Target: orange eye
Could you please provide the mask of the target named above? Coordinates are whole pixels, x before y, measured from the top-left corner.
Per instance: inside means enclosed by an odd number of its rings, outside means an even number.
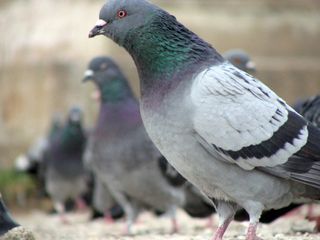
[[[127,12],[124,10],[119,10],[117,14],[118,18],[123,18],[127,16]]]

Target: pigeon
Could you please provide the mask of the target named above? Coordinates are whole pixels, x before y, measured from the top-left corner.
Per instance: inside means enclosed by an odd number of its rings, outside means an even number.
[[[23,172],[29,174],[35,181],[37,185],[37,189],[39,196],[45,196],[46,194],[44,184],[44,178],[42,170],[42,162],[44,157],[44,153],[45,153],[49,145],[49,143],[61,129],[63,124],[62,125],[62,120],[61,115],[55,114],[52,119],[48,134],[40,137],[33,143],[29,149],[26,154],[23,154],[18,157],[15,162],[15,169],[19,172]]]
[[[320,95],[316,95],[316,96],[311,97],[303,101],[301,101],[301,105],[296,111],[302,115],[303,117],[309,121],[315,126],[319,128],[320,126]]]
[[[242,70],[243,71],[250,73],[252,73],[256,71],[256,64],[252,61],[251,60],[249,55],[244,50],[238,49],[233,49],[226,51],[223,55],[223,57],[236,67]]]
[[[171,215],[173,226],[173,231],[177,231],[177,227],[175,217],[175,211],[177,207],[182,205],[184,201],[184,194],[182,188],[173,186],[164,178],[158,165],[158,160],[161,155],[149,138],[143,125],[139,110],[139,105],[130,87],[126,78],[114,61],[107,57],[102,56],[92,59],[85,74],[84,82],[91,81],[96,85],[100,93],[101,104],[98,119],[88,144],[91,149],[85,157],[86,161],[96,175],[108,188],[115,199],[123,208],[127,217],[127,226],[126,233],[132,234],[132,226],[141,209],[146,209],[162,211]]]
[[[320,131],[297,113],[273,91],[257,79],[226,61],[213,47],[183,25],[173,16],[164,10],[146,0],[110,0],[102,7],[97,23],[89,33],[89,37],[104,35],[110,38],[128,51],[135,63],[139,74],[141,89],[140,109],[143,121],[148,134],[162,154],[179,173],[203,192],[213,201],[220,220],[219,226],[213,239],[221,240],[237,209],[243,208],[248,212],[250,220],[246,236],[247,240],[259,239],[256,232],[260,216],[263,210],[285,207],[293,202],[320,199]]]
[[[86,136],[82,124],[82,111],[77,107],[73,107],[69,112],[67,121],[59,132],[55,133],[49,144],[48,148],[45,153],[43,167],[46,190],[52,199],[56,210],[59,214],[63,222],[68,222],[64,215],[65,211],[65,207],[64,203],[69,199],[79,201],[80,197],[86,190],[88,178],[88,174],[83,165],[82,158],[86,141]]]
[[[304,100],[300,100],[296,103],[294,107],[297,112],[301,114],[304,118],[311,122],[315,127],[320,128],[320,95],[315,95],[317,96],[314,96]],[[313,206],[311,203],[308,207],[308,211],[307,218],[310,220],[315,220],[316,222],[315,231],[320,232],[320,216],[313,216]]]

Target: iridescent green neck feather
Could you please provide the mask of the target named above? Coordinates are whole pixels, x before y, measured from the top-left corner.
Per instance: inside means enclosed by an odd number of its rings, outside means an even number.
[[[216,61],[222,61],[222,58],[209,44],[202,40],[195,34],[190,31],[181,24],[172,16],[165,12],[159,10],[155,12],[155,14],[145,21],[149,21],[143,26],[139,28],[136,28],[129,32],[124,42],[124,46],[132,56],[138,68],[140,78],[147,79],[172,79],[173,75],[186,68],[191,65],[198,64],[211,60],[213,64]]]
[[[83,147],[85,143],[85,135],[82,127],[80,123],[67,123],[67,124],[62,131],[62,140],[61,138],[62,147],[64,147],[66,151],[70,151]]]
[[[101,94],[101,99],[102,103],[114,103],[119,102],[133,96],[132,92],[128,84],[125,79],[122,79],[122,77],[117,77],[115,78],[109,79],[101,84],[99,87]]]

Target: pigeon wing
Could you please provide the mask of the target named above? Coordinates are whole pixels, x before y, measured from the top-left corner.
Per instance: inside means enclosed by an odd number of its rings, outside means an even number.
[[[319,185],[320,167],[317,171],[320,158],[319,146],[317,142],[319,131],[307,122],[271,90],[262,83],[246,73],[225,62],[220,65],[213,66],[200,73],[194,80],[191,91],[192,103],[195,107],[193,118],[194,129],[197,138],[204,148],[220,159],[237,165],[244,169],[249,170],[256,168],[281,177],[294,179],[312,185]],[[310,170],[315,177],[310,181]]]

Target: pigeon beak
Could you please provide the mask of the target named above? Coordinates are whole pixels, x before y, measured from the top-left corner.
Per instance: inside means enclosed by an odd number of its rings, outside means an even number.
[[[98,35],[100,35],[104,33],[105,32],[104,28],[107,24],[107,22],[101,19],[99,19],[92,30],[89,33],[89,38],[92,38]]]
[[[255,72],[256,70],[256,65],[253,61],[249,61],[246,65],[246,68],[250,71]]]
[[[82,81],[84,83],[90,81],[92,81],[94,76],[94,72],[93,71],[89,69],[90,70],[86,70],[84,74],[84,77]]]

